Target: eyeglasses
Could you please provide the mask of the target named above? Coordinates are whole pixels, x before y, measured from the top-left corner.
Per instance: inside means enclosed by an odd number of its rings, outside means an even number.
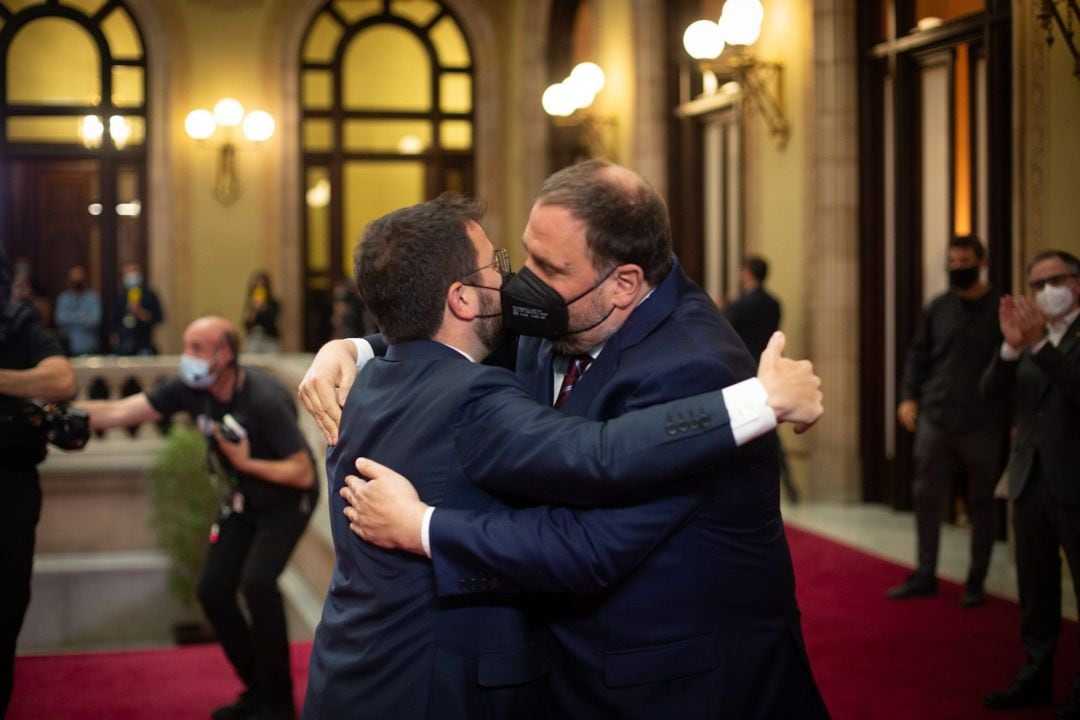
[[[462,278],[477,273],[494,266],[503,278],[509,276],[511,272],[511,260],[509,252],[505,249],[500,248],[495,250],[495,256],[493,262],[470,271],[462,276]]]
[[[1077,277],[1077,273],[1065,273],[1056,275],[1042,279],[1029,281],[1029,287],[1035,291],[1040,291],[1048,284],[1053,287],[1061,287],[1071,278]]]

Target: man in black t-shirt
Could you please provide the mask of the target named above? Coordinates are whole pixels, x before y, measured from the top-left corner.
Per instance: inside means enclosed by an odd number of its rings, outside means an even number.
[[[16,642],[29,601],[36,527],[40,514],[42,497],[36,467],[46,456],[44,432],[36,431],[19,421],[18,403],[32,398],[63,400],[71,397],[75,390],[74,372],[56,339],[40,329],[29,305],[8,300],[9,283],[0,258],[0,718],[5,716],[12,689]]]
[[[247,688],[236,702],[213,711],[214,720],[233,718],[293,718],[294,714],[285,615],[277,580],[308,522],[317,494],[313,459],[299,429],[296,410],[291,394],[268,374],[237,365],[238,335],[226,318],[208,316],[196,320],[185,330],[179,376],[145,392],[119,400],[80,403],[90,414],[93,429],[151,423],[181,411],[189,413],[207,437],[209,461],[223,502],[217,519],[210,530],[209,545],[199,586],[199,599],[229,659]],[[243,593],[251,619],[249,626],[237,603],[237,591]]]
[[[1002,402],[981,400],[978,389],[980,375],[1002,343],[998,319],[999,292],[980,280],[980,271],[985,262],[983,245],[975,236],[960,236],[949,241],[947,270],[951,289],[931,300],[908,353],[897,414],[900,424],[914,435],[913,501],[918,545],[916,570],[903,583],[889,590],[886,597],[899,600],[937,594],[936,570],[941,526],[951,481],[960,472],[967,480],[967,512],[971,522],[971,563],[961,603],[965,607],[976,607],[985,601],[983,586],[991,556],[994,538],[993,491],[1003,466],[1007,415]]]

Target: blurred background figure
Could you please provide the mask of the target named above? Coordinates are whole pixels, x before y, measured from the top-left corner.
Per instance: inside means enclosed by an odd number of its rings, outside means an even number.
[[[153,327],[163,321],[163,312],[158,298],[154,291],[146,287],[140,264],[133,262],[124,264],[122,275],[124,291],[118,298],[113,315],[113,345],[117,355],[157,355],[157,349],[153,342]]]
[[[779,329],[781,314],[781,305],[775,297],[765,289],[764,283],[768,273],[768,262],[761,257],[752,255],[745,258],[740,269],[741,293],[736,299],[721,308],[723,313],[741,338],[756,362],[760,362],[760,357],[773,333]],[[780,445],[779,461],[781,481],[792,503],[797,503],[799,498],[798,492],[791,479],[785,452]]]
[[[244,345],[245,351],[255,353],[276,353],[280,349],[278,323],[279,303],[272,293],[269,275],[264,271],[258,271],[253,274],[249,284],[246,298],[243,322],[246,334]]]
[[[358,292],[355,282],[351,278],[347,278],[340,281],[334,288],[331,321],[331,334],[330,339],[337,339],[353,337],[362,337],[379,332]]]
[[[25,257],[17,257],[12,265],[11,280],[11,295],[12,299],[28,301],[34,308],[39,323],[44,326],[50,322],[51,304],[48,294],[34,278],[32,266],[30,260]]]
[[[84,266],[76,265],[69,270],[68,281],[68,288],[59,295],[56,302],[55,321],[62,342],[68,355],[72,356],[97,354],[99,345],[99,333],[102,316],[101,300],[97,293],[87,286],[87,274]]]
[[[742,339],[756,362],[760,360],[760,356],[773,333],[779,329],[781,314],[781,307],[779,301],[765,289],[764,284],[768,271],[768,263],[760,256],[748,256],[744,259],[740,272],[742,292],[736,299],[723,308],[724,314]]]

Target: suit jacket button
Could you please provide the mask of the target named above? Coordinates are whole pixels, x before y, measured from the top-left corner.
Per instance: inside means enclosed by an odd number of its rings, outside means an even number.
[[[678,431],[681,433],[688,431],[688,422],[685,420],[681,420],[678,424]]]
[[[675,435],[677,431],[674,422],[668,422],[666,426],[666,431],[668,435]]]

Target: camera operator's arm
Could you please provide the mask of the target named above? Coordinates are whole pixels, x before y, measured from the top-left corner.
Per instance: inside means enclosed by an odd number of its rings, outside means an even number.
[[[89,412],[92,430],[100,430],[116,427],[139,425],[148,422],[156,422],[164,417],[154,409],[149,402],[145,393],[139,393],[119,400],[100,400],[77,402],[74,406]]]
[[[31,368],[20,370],[0,370],[0,394],[23,399],[67,400],[74,396],[76,388],[74,372],[67,358],[55,355],[43,359]]]
[[[282,459],[276,460],[252,458],[250,454],[250,443],[246,437],[241,437],[237,442],[232,442],[225,438],[219,430],[215,430],[215,439],[220,450],[238,472],[259,478],[265,481],[286,486],[304,489],[311,487],[315,478],[314,471],[310,455],[306,449],[302,449]]]

